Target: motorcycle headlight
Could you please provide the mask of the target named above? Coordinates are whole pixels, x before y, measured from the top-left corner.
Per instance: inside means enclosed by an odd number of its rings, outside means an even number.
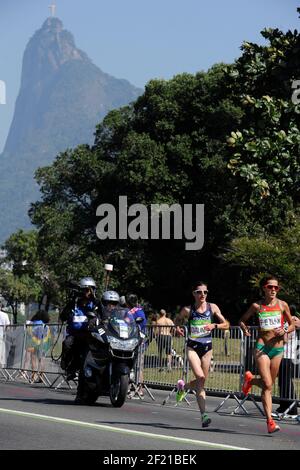
[[[137,346],[139,341],[136,338],[125,340],[122,341],[114,337],[110,336],[108,336],[108,342],[109,340],[111,346],[113,349],[126,350],[134,350]]]

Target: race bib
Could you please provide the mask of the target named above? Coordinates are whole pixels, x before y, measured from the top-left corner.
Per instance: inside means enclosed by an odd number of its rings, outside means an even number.
[[[280,328],[282,326],[281,319],[281,312],[279,311],[267,312],[268,311],[264,312],[260,312],[259,315],[259,322],[261,330],[268,331],[276,328]]]
[[[209,319],[204,319],[202,320],[200,319],[190,320],[190,337],[191,339],[195,339],[209,335],[210,335],[210,331],[206,330],[205,327],[206,325],[211,324],[211,320]]]

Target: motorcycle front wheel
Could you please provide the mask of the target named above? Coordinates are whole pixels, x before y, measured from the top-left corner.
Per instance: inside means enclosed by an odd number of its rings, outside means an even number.
[[[126,399],[128,390],[129,383],[129,379],[128,375],[121,375],[118,377],[116,377],[110,387],[110,398],[111,402],[114,407],[121,407],[124,403]]]

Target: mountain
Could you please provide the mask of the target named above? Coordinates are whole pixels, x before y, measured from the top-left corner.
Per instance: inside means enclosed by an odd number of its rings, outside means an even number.
[[[95,127],[110,110],[123,106],[134,100],[143,92],[125,80],[112,77],[94,65],[87,55],[76,47],[72,34],[64,29],[61,21],[57,18],[51,17],[46,20],[41,29],[36,32],[29,42],[24,53],[20,91],[16,102],[14,115],[3,153],[0,157],[0,212],[2,216],[0,227],[0,242],[4,241],[12,232],[19,228],[30,228],[30,223],[27,213],[30,204],[39,198],[38,188],[33,176],[38,167],[51,164],[58,153],[79,144],[92,144]]]

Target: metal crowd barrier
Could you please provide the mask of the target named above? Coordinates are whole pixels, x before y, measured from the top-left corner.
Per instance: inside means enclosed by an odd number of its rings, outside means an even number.
[[[0,326],[0,379],[9,380],[24,380],[28,382],[42,382],[45,386],[59,388],[63,386],[70,388],[77,385],[68,382],[61,368],[59,359],[66,328],[60,324],[50,324],[42,326],[30,325]],[[187,383],[194,377],[189,367],[186,347],[187,331],[184,327],[184,337],[177,335],[176,327],[155,326],[147,326],[145,339],[140,349],[129,392],[129,398],[135,397],[143,399],[145,391],[154,400],[153,390],[158,389],[171,390],[166,402],[175,394],[177,381],[180,377]],[[228,398],[233,398],[237,404],[233,412],[237,414],[241,411],[245,414],[250,414],[246,408],[247,400],[252,401],[262,415],[262,407],[258,404],[261,390],[254,386],[251,395],[243,398],[242,387],[244,372],[248,370],[257,373],[254,357],[254,352],[257,334],[257,327],[250,328],[251,337],[245,337],[240,327],[232,327],[226,332],[222,330],[213,330],[213,358],[210,372],[205,386],[207,393],[220,395],[224,398],[215,411],[220,411],[228,402]],[[280,407],[283,411],[281,417],[287,417],[291,411],[297,411],[300,393],[300,341],[299,332],[290,341],[273,389],[273,399],[280,402]]]
[[[285,336],[284,353],[280,366],[279,371],[272,390],[272,399],[279,403],[279,408],[275,415],[281,419],[287,418],[299,420],[299,416],[297,411],[297,407],[299,403],[300,389],[300,330],[294,332]],[[255,360],[255,349],[258,333],[258,327],[249,327],[250,337],[246,336],[244,338],[243,350],[244,364],[243,369],[251,371],[255,376],[259,376]],[[246,414],[250,414],[245,407],[247,401],[251,401],[263,416],[264,412],[258,401],[261,395],[261,388],[253,386],[251,392],[248,396],[243,398],[233,412],[237,414],[241,407]]]
[[[23,379],[30,383],[34,383],[41,382],[45,385],[51,387],[57,382],[58,378],[63,379],[64,374],[60,367],[60,363],[58,359],[61,355],[62,343],[64,336],[65,327],[60,324],[39,325],[27,324],[25,325],[13,325],[4,327],[0,327],[0,370],[2,377],[8,380],[14,380]]]
[[[133,393],[128,394],[130,398],[135,397],[143,398],[144,390],[150,395],[151,399],[156,400],[148,388],[172,390],[180,377],[186,379],[187,373],[186,336],[186,328],[184,328],[184,336],[182,337],[177,335],[177,330],[175,326],[160,326],[154,325],[152,326],[147,326],[145,332],[145,339],[140,349],[135,369],[135,385],[132,385]]]

